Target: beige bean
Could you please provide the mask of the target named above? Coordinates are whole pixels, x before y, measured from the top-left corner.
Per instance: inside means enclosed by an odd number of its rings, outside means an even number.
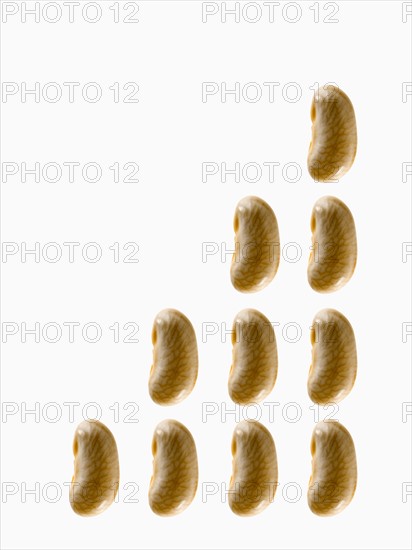
[[[355,336],[351,325],[345,316],[333,309],[323,309],[317,313],[313,321],[311,333],[312,351],[312,360],[308,380],[308,393],[313,402],[323,404],[340,402],[349,394],[355,382],[357,370],[357,356]]]
[[[261,198],[253,196],[247,196],[239,201],[236,207],[234,219],[235,243],[235,252],[232,257],[231,270],[231,280],[234,287],[241,292],[256,292],[266,287],[273,279],[278,269],[280,254],[279,234],[277,220],[272,208]]]
[[[351,435],[343,425],[334,421],[324,421],[318,423],[314,429],[311,442],[312,466],[312,474],[309,482],[308,497],[308,503],[312,512],[320,516],[330,516],[340,513],[351,501],[355,493],[357,481],[357,467],[355,447]]]
[[[151,368],[149,380],[149,392],[153,400],[160,405],[174,405],[184,400],[191,392],[195,385],[198,373],[198,352],[195,332],[188,318],[182,312],[172,309],[166,309],[159,312],[155,318],[152,331],[153,355],[153,364]]]
[[[70,488],[70,501],[73,511],[82,516],[94,516],[101,513],[109,507],[114,500],[118,490],[119,480],[119,464],[117,447],[113,435],[105,425],[98,421],[84,421],[79,424],[76,430],[73,444],[74,462],[74,473]]]
[[[198,481],[198,467],[196,447],[193,437],[187,428],[178,421],[169,419],[161,422],[156,427],[152,441],[153,465],[153,474],[150,485],[149,496],[149,503],[153,512],[162,516],[169,516],[181,513],[190,505],[196,493]]]
[[[345,93],[334,85],[326,85],[321,87],[315,92],[311,108],[312,132],[312,139],[309,150],[308,159],[308,170],[313,180],[322,182],[331,181],[336,181],[349,171],[354,161],[357,148],[357,133],[355,113],[351,101]]]
[[[325,196],[317,200],[313,208],[311,219],[312,241],[312,249],[309,260],[308,271],[308,282],[316,292],[326,293],[336,291],[345,285],[351,278],[355,268],[357,259],[357,244],[356,231],[353,217],[348,207],[341,201],[335,197]]]
[[[259,402],[269,395],[273,388],[277,377],[278,363],[276,338],[273,327],[267,318],[257,310],[251,309],[244,309],[238,313],[234,320],[232,331],[232,364],[229,376],[229,382],[228,386],[231,399],[235,402],[242,405]]]
[[[272,436],[264,426],[258,422],[245,420],[239,423],[234,430],[232,441],[233,469],[229,490],[229,505],[234,513],[241,516],[252,516],[261,512],[274,500],[278,479],[278,473],[276,449]]]

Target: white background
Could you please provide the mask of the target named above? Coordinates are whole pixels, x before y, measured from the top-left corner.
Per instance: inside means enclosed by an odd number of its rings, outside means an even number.
[[[411,260],[402,263],[402,242],[410,240],[410,180],[402,182],[402,162],[410,162],[410,104],[402,102],[402,82],[410,80],[410,23],[403,23],[401,2],[338,2],[337,24],[324,23],[324,3],[320,3],[320,23],[314,23],[313,2],[300,2],[302,17],[294,24],[282,18],[282,3],[270,24],[266,10],[258,23],[222,21],[219,13],[202,24],[202,2],[139,2],[138,24],[113,23],[112,2],[100,2],[103,18],[93,25],[78,15],[71,25],[66,15],[56,24],[13,16],[2,27],[2,82],[60,82],[98,82],[103,88],[102,100],[92,105],[77,93],[73,104],[65,96],[55,104],[11,95],[2,106],[2,162],[99,162],[105,171],[98,183],[64,179],[56,183],[20,181],[19,174],[2,183],[2,242],[28,243],[99,242],[104,257],[93,265],[77,254],[72,264],[64,257],[55,264],[28,256],[25,264],[18,254],[3,259],[2,323],[97,322],[103,330],[101,341],[91,345],[78,332],[73,344],[64,336],[55,345],[29,336],[23,344],[20,333],[9,338],[2,351],[2,401],[18,403],[19,413],[2,418],[2,482],[17,483],[20,491],[2,503],[2,547],[28,549],[200,548],[363,549],[410,548],[411,497],[402,503],[402,483],[411,482],[410,422],[402,423],[402,403],[411,401],[409,343],[402,343],[402,323],[411,322],[409,281]],[[273,504],[257,517],[238,518],[217,494],[202,502],[202,483],[229,483],[231,472],[230,440],[237,419],[216,414],[202,423],[202,402],[214,402],[234,408],[226,392],[232,345],[215,334],[202,343],[202,322],[226,323],[229,328],[236,313],[244,307],[258,308],[273,322],[278,322],[279,380],[267,401],[279,402],[272,423],[264,406],[261,421],[270,429],[277,447],[280,486]],[[358,456],[358,488],[350,506],[337,517],[320,518],[310,513],[305,496],[311,470],[310,441],[315,416],[305,388],[311,355],[309,328],[316,312],[323,307],[337,308],[351,320],[357,339],[359,367],[356,384],[335,415],[352,433]],[[247,194],[259,195],[272,206],[277,216],[282,244],[297,242],[303,255],[295,264],[282,259],[276,279],[260,293],[242,296],[229,283],[230,253],[224,263],[217,254],[202,262],[202,241],[233,244],[233,215],[236,203]],[[75,427],[82,419],[80,406],[72,423],[63,402],[98,402],[118,444],[121,470],[120,501],[96,518],[77,517],[70,507],[67,486],[73,471],[72,439]],[[311,133],[310,110],[313,83],[336,82],[352,99],[358,123],[358,153],[352,169],[339,183],[313,183],[305,167]],[[152,403],[146,387],[151,363],[151,326],[157,311],[166,307],[178,308],[190,318],[198,335],[200,367],[197,385],[187,401],[165,409]],[[164,519],[153,514],[146,499],[152,470],[151,437],[157,422],[167,417],[179,419],[191,430],[197,445],[200,473],[198,494],[190,507],[180,516]],[[352,280],[337,294],[316,294],[307,283],[306,270],[311,238],[309,223],[313,203],[324,194],[338,195],[353,212],[358,236],[358,264]],[[201,163],[299,162],[303,175],[297,183],[287,182],[278,170],[274,182],[221,182],[218,175],[202,183]],[[266,93],[258,103],[221,101],[218,94],[202,103],[202,82],[252,82],[279,82],[272,104]],[[139,163],[139,183],[115,183],[108,166],[129,161]],[[110,245],[132,241],[139,244],[139,264],[114,263]],[[133,81],[139,83],[138,104],[115,103],[109,85]],[[62,486],[62,497],[55,504],[29,494],[23,503],[22,487],[33,488],[36,483]],[[59,403],[64,415],[54,424],[45,415],[20,417],[24,401],[30,409],[34,404]],[[138,344],[115,343],[109,326],[130,321],[139,324]],[[137,402],[139,423],[114,422],[112,403]],[[295,103],[283,99],[281,89],[287,82],[298,82],[303,96]],[[290,321],[302,326],[302,337],[295,344],[282,337],[282,328]],[[285,484],[292,482],[302,486],[302,498],[293,504],[281,495]],[[282,417],[281,408],[295,401],[303,414],[295,423]],[[128,482],[139,484],[138,503],[124,503]]]

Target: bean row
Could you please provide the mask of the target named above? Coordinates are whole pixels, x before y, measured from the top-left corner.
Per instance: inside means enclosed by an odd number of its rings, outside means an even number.
[[[228,499],[231,510],[239,516],[252,516],[260,513],[273,502],[278,484],[278,467],[275,443],[269,431],[260,422],[244,420],[235,427],[232,439],[232,474],[229,486]],[[152,511],[161,516],[172,516],[183,512],[194,499],[198,484],[198,464],[196,446],[192,435],[184,425],[175,420],[167,419],[156,425],[152,441],[153,469],[148,498]],[[83,421],[76,429],[73,448],[75,457],[75,472],[71,483],[70,500],[73,511],[82,516],[95,516],[107,509],[115,499],[120,479],[118,451],[114,437],[107,427],[98,421]],[[307,496],[308,504],[312,512],[321,516],[335,515],[343,510],[351,501],[356,488],[357,478],[356,454],[352,438],[343,425],[333,421],[323,421],[315,426],[311,439],[312,469]]]

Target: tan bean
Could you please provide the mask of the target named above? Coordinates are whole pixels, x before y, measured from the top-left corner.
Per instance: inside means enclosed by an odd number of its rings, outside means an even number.
[[[260,402],[269,395],[273,388],[277,377],[278,363],[276,338],[273,327],[267,318],[257,310],[251,309],[244,309],[238,313],[234,320],[232,331],[232,364],[229,376],[229,382],[228,386],[231,399],[235,402],[243,405]]]
[[[308,170],[313,179],[321,182],[336,181],[349,171],[354,161],[357,148],[357,133],[355,113],[351,101],[345,93],[334,85],[325,85],[315,92],[311,108],[312,132],[312,139],[309,150],[308,159]]]
[[[232,441],[233,469],[229,490],[229,505],[233,512],[240,516],[252,516],[261,512],[274,500],[278,479],[278,473],[276,449],[272,436],[264,426],[258,422],[245,420],[239,423],[234,430]]]
[[[70,501],[73,511],[82,516],[93,516],[101,513],[109,507],[114,500],[118,490],[119,480],[119,463],[116,442],[111,432],[105,425],[98,421],[83,421],[78,426],[76,430],[73,444],[74,462],[74,473],[70,488]]]
[[[348,207],[341,201],[335,197],[325,196],[317,200],[313,208],[311,219],[312,241],[312,251],[310,255],[308,269],[308,282],[316,292],[326,293],[336,291],[345,285],[351,278],[355,268],[357,259],[357,244],[356,231],[353,217]]]
[[[357,481],[357,467],[355,447],[351,435],[343,425],[334,421],[324,421],[318,423],[314,429],[311,442],[312,466],[312,474],[309,482],[308,497],[308,503],[312,512],[321,516],[328,516],[340,513],[351,501],[355,493]]]
[[[190,505],[196,493],[198,481],[198,467],[196,447],[193,437],[187,428],[178,421],[169,419],[161,422],[156,427],[152,441],[153,465],[153,475],[151,481],[149,493],[149,503],[153,512],[162,516],[169,516],[181,513]]]
[[[237,205],[234,218],[235,244],[235,252],[232,257],[231,272],[231,280],[234,287],[241,292],[256,292],[266,287],[273,279],[278,269],[280,254],[279,234],[277,220],[272,208],[261,198],[253,196],[248,196],[240,200]]]
[[[312,350],[312,363],[309,374],[308,383],[308,392],[311,399],[316,403],[323,404],[340,402],[350,393],[355,381],[357,370],[357,357],[355,336],[351,325],[344,315],[333,309],[323,309],[317,313],[313,321],[311,334]]]
[[[174,405],[184,400],[191,392],[195,385],[198,373],[198,352],[195,332],[188,318],[182,313],[173,309],[166,309],[159,312],[155,318],[152,331],[153,355],[153,364],[151,368],[149,380],[149,392],[153,400],[160,405]]]

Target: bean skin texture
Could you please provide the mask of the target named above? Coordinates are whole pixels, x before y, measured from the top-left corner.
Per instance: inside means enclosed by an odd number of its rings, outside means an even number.
[[[311,333],[312,349],[312,360],[308,380],[308,394],[312,401],[324,405],[330,403],[339,403],[349,394],[355,382],[357,371],[357,354],[355,336],[351,325],[346,317],[334,309],[323,309],[317,313],[313,321]]]
[[[312,140],[309,148],[308,159],[308,169],[311,176],[314,180],[320,182],[337,181],[349,171],[355,159],[357,147],[357,131],[355,114],[353,106],[347,95],[335,85],[326,85],[321,87],[315,92],[311,108],[312,132]]]
[[[155,430],[152,442],[153,464],[153,474],[150,485],[149,496],[149,503],[153,512],[161,516],[172,516],[183,512],[192,502],[196,492],[198,483],[198,465],[196,448],[194,440],[188,429],[182,424],[175,420],[168,419],[159,423]]]
[[[94,516],[103,512],[112,504],[118,491],[119,479],[119,463],[117,447],[114,437],[108,428],[98,420],[92,421],[85,420],[79,424],[76,430],[73,445],[73,452],[75,457],[74,466],[74,473],[70,489],[70,503],[74,512],[82,516]]]
[[[309,260],[308,271],[308,281],[313,290],[322,293],[333,292],[343,287],[352,277],[357,261],[357,240],[354,219],[348,207],[338,198],[331,196],[325,196],[317,200],[313,208],[311,218],[312,242],[312,249]]]
[[[279,232],[276,217],[272,209],[263,199],[253,196],[247,196],[240,200],[236,207],[234,219],[235,243],[235,252],[232,257],[231,270],[231,280],[233,285],[238,291],[246,293],[256,292],[266,287],[275,277],[279,265],[280,255]]]
[[[232,364],[229,376],[228,388],[231,399],[236,403],[243,405],[260,402],[270,394],[276,381],[278,366],[277,345],[273,327],[265,316],[257,310],[251,309],[244,309],[237,314],[234,320],[232,331]]]
[[[153,401],[160,405],[173,405],[181,402],[191,393],[195,385],[198,373],[198,352],[196,336],[192,325],[187,317],[182,313],[174,309],[165,309],[158,313],[154,321],[152,332],[153,354],[153,360],[149,380],[149,392]]]
[[[318,423],[314,429],[311,442],[312,464],[312,474],[309,482],[308,497],[308,505],[313,513],[320,516],[331,516],[342,512],[351,501],[355,493],[357,482],[357,465],[355,448],[351,435],[343,425],[335,421],[324,421]]]
[[[239,516],[251,516],[261,513],[273,501],[276,491],[278,479],[278,471],[276,450],[274,442],[270,433],[263,425],[256,421],[245,421],[239,423],[235,428],[232,440],[233,470],[229,490],[229,504],[232,511]]]

